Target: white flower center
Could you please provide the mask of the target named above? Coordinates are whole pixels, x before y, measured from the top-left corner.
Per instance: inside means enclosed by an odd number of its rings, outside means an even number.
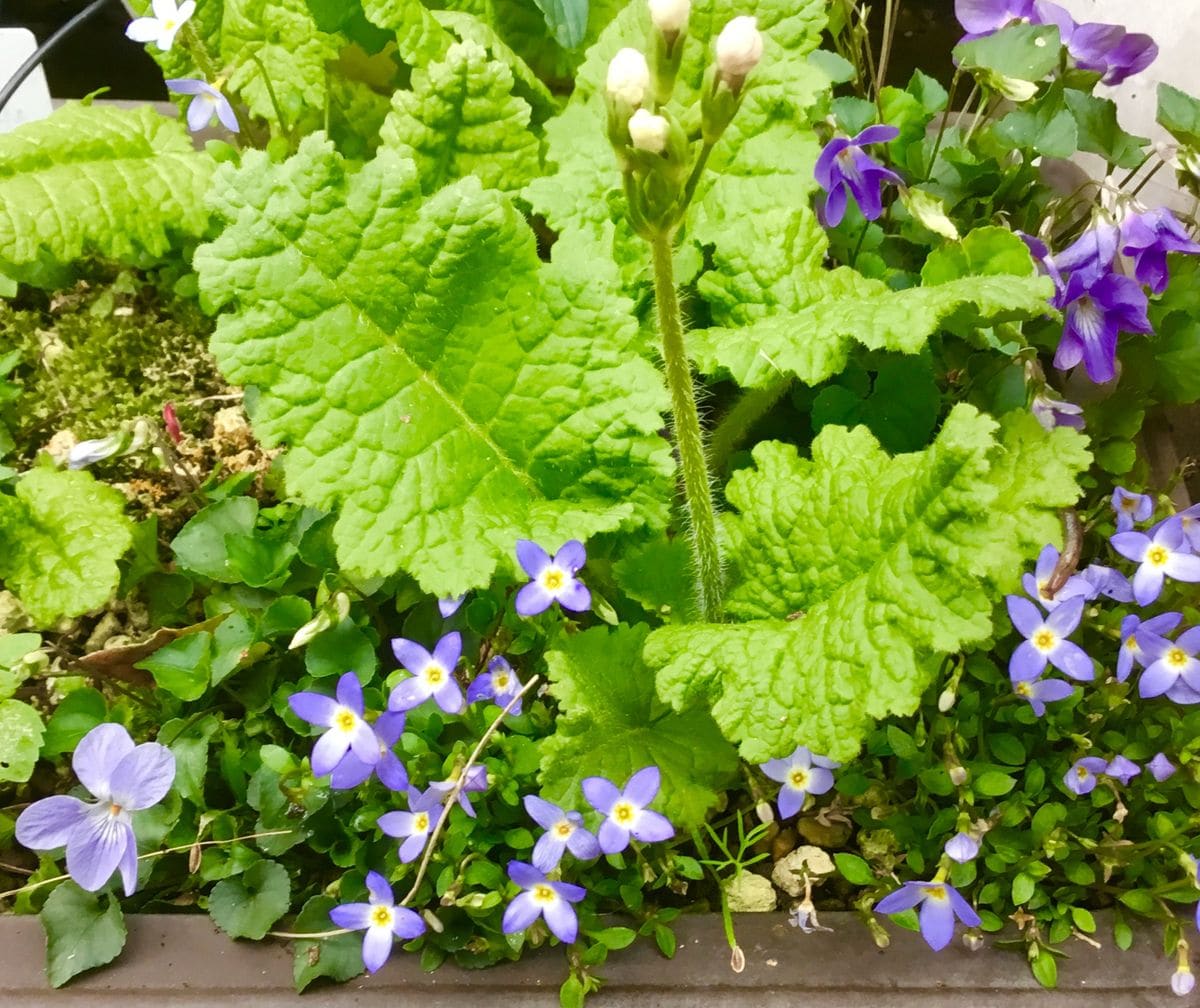
[[[381,905],[376,905],[371,911],[369,919],[372,927],[391,929],[394,916],[393,908]]]
[[[1188,665],[1190,656],[1181,648],[1176,647],[1171,649],[1167,652],[1165,657],[1168,665],[1176,669],[1183,669]]]
[[[1043,653],[1053,650],[1057,642],[1057,636],[1052,630],[1047,627],[1043,626],[1032,636],[1031,641],[1036,649]]]
[[[510,679],[506,674],[501,673],[494,676],[493,681],[493,686],[497,692],[502,692],[508,689]]]
[[[788,778],[789,786],[795,790],[799,791],[807,788],[809,780],[809,773],[806,769],[797,767],[792,769],[789,773]]]
[[[358,721],[358,717],[355,712],[344,706],[338,707],[333,716],[332,723],[332,727],[344,734],[349,734],[354,731]]]
[[[1166,565],[1170,559],[1170,551],[1163,546],[1155,545],[1150,548],[1146,553],[1143,561],[1153,567],[1162,567]]]
[[[422,671],[422,677],[429,686],[433,687],[437,687],[443,684],[447,679],[449,675],[448,671],[439,663],[435,662],[430,662]]]
[[[1097,339],[1101,326],[1102,314],[1091,295],[1084,295],[1075,302],[1074,318],[1075,324],[1085,339],[1090,340]]]
[[[611,815],[612,819],[619,825],[625,827],[630,827],[635,820],[637,815],[637,809],[632,803],[627,800],[620,800],[613,805]]]
[[[413,835],[426,833],[429,829],[430,821],[428,813],[424,812],[420,812],[415,814],[413,822]]]
[[[558,898],[557,894],[553,888],[547,884],[536,884],[531,891],[534,902],[546,907],[556,902]]]
[[[562,819],[555,824],[553,828],[553,832],[558,839],[565,840],[573,834],[575,827],[568,819]]]
[[[551,565],[544,570],[540,577],[542,586],[548,593],[556,593],[562,590],[565,585],[567,577],[566,572],[557,566]]]

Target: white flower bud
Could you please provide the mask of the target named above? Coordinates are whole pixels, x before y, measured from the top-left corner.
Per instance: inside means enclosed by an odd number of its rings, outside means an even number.
[[[69,469],[74,470],[82,469],[112,456],[119,452],[125,442],[123,434],[114,434],[102,439],[83,440],[71,448],[67,457],[67,464]]]
[[[630,137],[633,145],[636,149],[655,154],[661,154],[666,148],[670,125],[664,117],[652,113],[645,109],[637,109],[631,117],[628,125]]]
[[[957,696],[954,690],[947,688],[939,695],[938,704],[938,708],[940,712],[945,713],[949,712],[955,704]]]
[[[651,76],[649,66],[645,57],[640,51],[632,48],[622,48],[613,58],[609,65],[606,81],[606,89],[611,98],[631,106],[637,106],[641,104],[651,84]]]
[[[666,35],[675,35],[682,31],[686,28],[690,14],[690,0],[647,0],[652,22],[659,31]]]
[[[317,636],[332,626],[332,620],[330,614],[327,610],[321,610],[317,615],[298,629],[288,645],[288,649],[292,650],[307,644]]]
[[[948,773],[953,785],[961,787],[966,783],[968,778],[968,771],[960,765],[949,768]]]
[[[756,814],[762,824],[770,823],[775,821],[774,809],[768,801],[762,801],[757,804],[755,808]]]
[[[1171,990],[1178,996],[1186,996],[1192,992],[1195,986],[1195,979],[1194,975],[1188,966],[1181,964],[1171,978]]]
[[[720,33],[716,42],[716,56],[719,73],[726,79],[740,81],[746,77],[760,61],[763,53],[763,39],[757,28],[757,17],[739,15],[728,22]]]

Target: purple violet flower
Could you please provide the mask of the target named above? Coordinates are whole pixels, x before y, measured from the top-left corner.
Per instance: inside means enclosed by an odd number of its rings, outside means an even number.
[[[455,631],[440,637],[432,655],[420,644],[404,638],[394,638],[391,643],[394,655],[412,677],[398,684],[389,695],[388,708],[393,711],[409,711],[431,697],[445,713],[459,714],[465,706],[463,694],[453,674],[461,655],[462,643],[461,634]]]
[[[910,881],[903,884],[902,888],[884,897],[875,907],[877,913],[894,914],[920,905],[919,918],[920,932],[927,943],[935,952],[947,947],[953,936],[956,918],[969,927],[977,927],[981,923],[978,914],[963,898],[954,887],[944,882],[930,882]]]
[[[468,816],[475,818],[476,814],[468,796],[471,793],[481,793],[486,791],[488,786],[487,769],[482,765],[476,764],[471,766],[466,775],[466,779],[456,798],[459,805]],[[428,788],[428,792],[437,793],[444,802],[459,780],[459,773],[456,773],[444,781],[432,782]]]
[[[1025,573],[1022,578],[1022,585],[1028,595],[1049,611],[1074,598],[1079,597],[1089,600],[1095,597],[1096,590],[1093,584],[1078,574],[1070,576],[1054,595],[1047,590],[1060,558],[1059,550],[1048,544],[1041,551],[1037,560],[1034,573]]]
[[[574,576],[586,563],[585,546],[579,540],[570,540],[561,547],[552,558],[540,546],[529,540],[518,540],[516,546],[518,560],[531,581],[518,592],[514,603],[517,614],[524,616],[533,616],[544,612],[555,602],[573,612],[586,612],[591,606],[590,591]]]
[[[1146,663],[1145,658],[1147,648],[1160,644],[1168,647],[1165,635],[1174,631],[1182,619],[1182,613],[1168,612],[1144,621],[1134,614],[1123,617],[1120,628],[1121,647],[1116,666],[1116,678],[1118,682],[1126,682],[1135,663],[1144,667]]]
[[[1144,212],[1126,215],[1121,225],[1121,253],[1134,259],[1135,279],[1149,287],[1154,294],[1163,294],[1168,284],[1167,254],[1173,252],[1192,254],[1200,253],[1200,245],[1190,239],[1187,231],[1167,208],[1159,207]]]
[[[193,96],[187,108],[186,117],[189,130],[195,132],[205,129],[210,123],[214,116],[231,132],[235,133],[239,132],[238,120],[227,98],[216,89],[201,79],[166,79],[166,84],[169,90],[175,93]]]
[[[506,935],[523,931],[535,922],[539,916],[543,916],[551,932],[564,944],[572,944],[577,937],[578,923],[575,911],[571,904],[581,901],[587,893],[583,887],[559,881],[549,881],[543,872],[525,862],[513,861],[508,864],[508,876],[524,891],[514,898],[505,911],[501,928]]]
[[[1078,626],[1085,603],[1083,598],[1075,598],[1060,605],[1043,618],[1040,610],[1024,597],[1011,595],[1006,598],[1009,615],[1015,628],[1026,638],[1014,651],[1009,664],[1010,679],[1014,682],[1034,680],[1040,676],[1048,663],[1071,678],[1087,682],[1095,677],[1091,659],[1082,648],[1066,639]]]
[[[466,695],[467,704],[472,704],[482,700],[490,700],[503,709],[519,694],[522,685],[511,665],[503,656],[497,655],[490,659],[486,671],[482,673],[469,685]],[[521,714],[523,702],[519,699],[510,712],[515,715]]]
[[[1123,556],[1140,564],[1132,580],[1135,601],[1143,607],[1156,600],[1161,593],[1165,577],[1186,582],[1200,582],[1200,556],[1192,555],[1185,545],[1181,521],[1178,515],[1153,528],[1150,534],[1134,531],[1116,533],[1110,540],[1112,547]]]
[[[1049,397],[1043,393],[1034,396],[1030,406],[1031,411],[1042,427],[1048,431],[1060,426],[1081,430],[1085,428],[1082,407],[1064,400],[1057,400]]]
[[[391,790],[401,792],[407,789],[409,781],[406,769],[393,750],[405,728],[405,714],[401,712],[383,712],[371,727],[379,749],[379,760],[372,765],[360,760],[351,748],[332,771],[330,777],[330,787],[336,790],[351,789],[365,782],[374,773],[383,784]]]
[[[1160,783],[1164,782],[1170,778],[1177,771],[1177,767],[1166,757],[1164,753],[1159,752],[1147,763],[1147,768],[1156,781]]]
[[[1147,657],[1151,659],[1139,681],[1139,695],[1144,698],[1151,698],[1163,695],[1180,703],[1191,703],[1200,702],[1200,660],[1196,656],[1200,649],[1200,626],[1185,631],[1173,643],[1161,638],[1146,642],[1144,649]]]
[[[340,677],[336,689],[336,700],[325,695],[306,691],[296,693],[289,697],[289,705],[298,717],[308,722],[328,729],[318,740],[312,752],[311,763],[313,775],[318,777],[330,774],[348,752],[352,751],[361,762],[373,767],[380,759],[380,744],[372,728],[363,718],[364,709],[362,688],[354,672],[347,672]]]
[[[1047,702],[1054,702],[1067,698],[1073,693],[1074,687],[1070,684],[1061,680],[1036,677],[1032,679],[1019,679],[1012,682],[1013,692],[1018,696],[1028,701],[1037,717],[1044,716]]]
[[[1108,273],[1090,282],[1083,273],[1077,272],[1071,275],[1063,292],[1055,300],[1055,305],[1066,313],[1064,332],[1056,352],[1053,365],[1060,370],[1072,369],[1082,361],[1089,378],[1098,385],[1115,378],[1116,351],[1119,332],[1150,334],[1154,331],[1147,315],[1148,303],[1145,293],[1136,280],[1113,273]]]
[[[959,864],[965,864],[975,859],[979,853],[980,845],[979,839],[968,833],[959,831],[945,844],[944,849],[946,855]]]
[[[955,15],[961,26],[973,36],[980,37],[993,33],[1013,22],[1031,19],[1033,12],[1033,0],[955,0]]]
[[[659,790],[661,779],[659,768],[652,765],[636,771],[621,790],[608,779],[597,776],[585,778],[581,785],[585,797],[596,810],[606,817],[598,833],[599,848],[605,854],[617,853],[627,848],[631,837],[643,842],[654,842],[668,839],[675,834],[674,828],[664,816],[647,808]]]
[[[847,205],[848,195],[852,195],[867,220],[876,220],[882,213],[881,187],[884,181],[902,185],[903,181],[900,176],[865,153],[862,148],[867,145],[893,141],[899,134],[899,129],[889,125],[874,125],[868,127],[853,138],[836,137],[827,143],[819,156],[814,172],[816,180],[827,196],[820,214],[823,223],[829,227],[837,227],[843,219]]]
[[[779,813],[782,820],[788,818],[801,810],[808,795],[820,795],[829,791],[835,782],[832,772],[839,764],[812,754],[805,746],[798,746],[790,756],[771,760],[760,767],[769,778],[782,784],[778,798]]]
[[[464,593],[454,597],[439,599],[437,603],[439,612],[443,619],[447,619],[455,614],[462,605],[467,593]]]
[[[1132,531],[1135,522],[1146,522],[1152,517],[1154,510],[1154,500],[1150,495],[1133,493],[1118,485],[1112,494],[1111,505],[1117,517],[1116,527],[1118,532]]]
[[[120,871],[126,896],[133,894],[137,886],[138,854],[131,813],[147,809],[161,801],[175,782],[175,758],[168,748],[154,741],[136,745],[124,727],[114,723],[102,723],[91,730],[78,742],[71,761],[77,778],[96,800],[91,803],[69,795],[55,795],[35,801],[19,814],[15,828],[16,840],[33,851],[47,851],[65,846],[68,874],[82,889],[94,892],[104,886],[116,869]]]
[[[1036,0],[1034,19],[1036,23],[1057,25],[1061,39],[1079,68],[1101,73],[1104,85],[1116,85],[1149,66],[1157,56],[1158,49],[1152,38],[1144,34],[1127,32],[1122,26],[1102,23],[1077,23],[1063,7],[1049,0]]]
[[[546,831],[538,840],[534,847],[531,860],[534,867],[546,873],[557,867],[565,850],[569,850],[579,860],[588,860],[599,856],[600,848],[596,837],[583,827],[583,818],[577,811],[566,811],[551,802],[534,795],[527,795],[523,800],[524,807],[532,819]]]
[[[1084,230],[1078,238],[1053,258],[1053,266],[1060,276],[1070,273],[1079,275],[1089,284],[1111,273],[1120,240],[1118,226],[1105,220],[1097,220]],[[1059,293],[1065,288],[1065,284],[1057,284]]]
[[[409,811],[394,811],[383,814],[377,821],[377,825],[385,834],[394,838],[405,838],[399,848],[399,860],[404,863],[412,862],[419,857],[435,824],[433,811],[442,807],[443,795],[430,788],[423,792],[410,787],[408,793]]]
[[[1101,757],[1086,757],[1076,761],[1064,776],[1064,784],[1067,789],[1078,796],[1088,795],[1095,787],[1097,783],[1096,775],[1105,773],[1108,768],[1108,762]]]
[[[363,964],[368,973],[374,973],[382,967],[391,953],[394,937],[409,941],[425,933],[426,927],[420,915],[408,908],[395,906],[391,887],[382,875],[370,870],[366,876],[369,903],[344,903],[331,909],[328,915],[338,927],[354,930],[365,930],[362,951]]]
[[[1128,785],[1133,778],[1141,773],[1142,767],[1122,755],[1118,754],[1108,765],[1105,771],[1106,775],[1117,780],[1123,785]]]

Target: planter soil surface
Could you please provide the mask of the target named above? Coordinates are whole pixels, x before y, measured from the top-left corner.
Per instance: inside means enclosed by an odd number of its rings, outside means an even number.
[[[607,984],[591,1003],[597,1008],[711,1006],[780,1008],[992,1006],[1132,1008],[1186,1004],[1171,994],[1168,983],[1175,964],[1163,956],[1155,930],[1142,929],[1133,950],[1121,952],[1110,943],[1109,921],[1100,916],[1100,950],[1080,940],[1064,946],[1070,955],[1059,960],[1059,990],[1040,990],[1017,953],[988,947],[972,953],[958,940],[941,953],[932,953],[917,935],[891,926],[891,948],[880,952],[859,920],[851,913],[827,913],[820,919],[835,931],[802,934],[781,914],[738,915],[735,928],[747,962],[743,973],[733,974],[719,916],[698,916],[678,921],[676,959],[666,961],[646,941],[613,955],[600,972]],[[549,949],[515,963],[472,972],[448,965],[430,975],[420,971],[417,958],[398,951],[375,977],[359,977],[343,985],[315,985],[302,996],[292,990],[292,950],[283,942],[232,942],[202,916],[130,915],[126,948],[115,964],[79,977],[58,991],[50,989],[42,971],[45,939],[35,917],[0,917],[0,1004],[34,1008],[69,1006],[230,1006],[260,1008],[288,1005],[447,1008],[505,1005],[554,1008],[566,968],[561,952]]]

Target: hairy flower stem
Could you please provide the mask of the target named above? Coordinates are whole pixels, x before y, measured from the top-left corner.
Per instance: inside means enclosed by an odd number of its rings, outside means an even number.
[[[651,241],[655,279],[656,301],[664,365],[671,401],[673,434],[680,459],[693,556],[696,568],[699,612],[704,621],[715,622],[720,619],[722,579],[720,555],[708,466],[698,413],[692,374],[684,343],[684,330],[674,281],[672,236],[669,232],[659,231]]]

